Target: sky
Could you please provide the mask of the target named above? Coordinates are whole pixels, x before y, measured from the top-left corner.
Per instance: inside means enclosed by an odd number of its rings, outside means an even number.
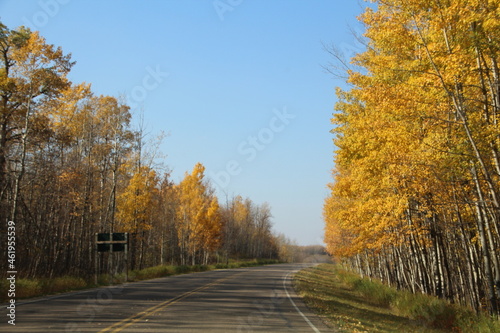
[[[363,1],[329,0],[154,0],[147,1],[117,0],[0,0],[0,20],[11,30],[23,25],[41,34],[49,44],[59,46],[77,62],[68,77],[75,83],[90,82],[94,93],[125,98],[134,113],[135,125],[142,123],[151,140],[166,133],[159,147],[165,166],[171,170],[173,180],[178,183],[199,161],[203,164],[222,205],[236,195],[249,198],[256,204],[268,203],[272,210],[274,231],[285,235],[301,245],[323,244],[324,226],[322,211],[324,199],[328,196],[327,184],[331,181],[334,149],[330,121],[336,100],[335,88],[345,84],[325,71],[325,66],[334,61],[323,45],[333,45],[346,59],[363,50],[352,33],[362,34],[362,27],[356,19],[366,5]]]

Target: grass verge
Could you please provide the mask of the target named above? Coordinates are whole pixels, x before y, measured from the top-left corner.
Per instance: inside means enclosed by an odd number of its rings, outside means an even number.
[[[431,296],[396,290],[376,281],[365,279],[342,269],[337,265],[323,264],[318,266],[302,270],[295,275],[294,286],[298,293],[309,307],[324,318],[326,322],[339,332],[468,332],[477,332],[486,333],[500,332],[500,322],[485,315],[478,316],[470,310]]]
[[[121,274],[117,275],[112,278],[107,274],[99,275],[97,285],[93,281],[87,281],[78,277],[67,276],[50,279],[16,279],[16,299],[23,299],[51,295],[66,292],[127,282],[125,274]],[[221,269],[249,267],[281,263],[277,260],[260,259],[237,261],[231,261],[227,264],[202,265],[186,266],[156,266],[147,268],[140,270],[129,271],[128,278],[129,282],[139,281],[175,275]],[[7,279],[3,279],[0,283],[0,302],[8,302],[7,296],[9,287]]]

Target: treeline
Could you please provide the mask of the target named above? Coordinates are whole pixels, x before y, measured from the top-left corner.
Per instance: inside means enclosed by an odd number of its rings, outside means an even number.
[[[199,164],[177,185],[154,164],[156,152],[154,146],[148,145],[142,130],[134,130],[129,106],[119,99],[111,96],[98,96],[91,91],[89,84],[74,84],[67,79],[74,62],[61,49],[48,44],[38,33],[22,28],[11,30],[0,23],[0,211],[1,229],[4,236],[7,229],[7,221],[14,221],[16,228],[16,269],[21,277],[51,277],[65,275],[92,276],[96,269],[100,271],[112,266],[110,256],[102,254],[97,267],[94,245],[95,233],[112,232],[128,232],[130,236],[129,268],[137,269],[160,264],[198,264],[237,258],[280,258],[281,240],[271,231],[271,211],[267,204],[257,205],[249,199],[233,198],[221,206],[204,174],[204,166]],[[6,237],[2,237],[0,244],[6,259]],[[3,271],[8,271],[5,259],[0,264]],[[122,260],[117,252],[116,260]]]
[[[354,57],[348,72],[350,90],[338,92],[339,101],[333,118],[336,152],[331,195],[325,202],[326,240],[329,252],[344,259],[345,263],[364,275],[378,278],[394,286],[435,295],[465,304],[477,310],[487,309],[494,314],[499,314],[500,284],[500,70],[500,0],[411,1],[391,0],[387,1],[373,1],[378,7],[374,10],[369,9],[359,18],[365,26],[366,50]]]
[[[332,258],[328,254],[325,247],[321,245],[302,246],[288,242],[285,238],[282,243],[285,244],[284,248],[281,252],[283,257],[287,262],[306,263],[330,263]]]

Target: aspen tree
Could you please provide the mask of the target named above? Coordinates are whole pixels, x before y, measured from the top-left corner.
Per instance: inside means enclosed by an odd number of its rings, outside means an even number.
[[[184,178],[177,187],[179,202],[179,208],[177,212],[179,247],[180,245],[183,265],[187,263],[190,258],[193,266],[200,255],[206,263],[208,255],[219,247],[222,228],[221,219],[218,202],[206,181],[204,175],[205,167],[200,163],[196,163],[191,174],[186,174]]]
[[[330,197],[325,202],[324,214],[326,223],[325,238],[330,252],[346,258],[351,256],[354,265],[365,274],[385,277],[397,286],[408,286],[416,282],[419,290],[467,303],[479,309],[486,301],[491,313],[497,313],[500,272],[498,253],[500,216],[499,189],[500,180],[498,110],[499,104],[499,1],[456,1],[390,0],[376,2],[377,10],[367,9],[360,19],[366,26],[367,50],[355,56],[352,61],[362,70],[350,70],[348,82],[354,87],[348,91],[338,91],[339,100],[333,120],[336,146],[340,147],[336,155],[336,169]],[[413,269],[407,269],[406,260],[414,261]],[[487,301],[481,297],[488,293]]]

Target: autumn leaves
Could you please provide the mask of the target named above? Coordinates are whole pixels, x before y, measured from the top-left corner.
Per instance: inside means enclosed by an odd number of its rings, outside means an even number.
[[[279,258],[281,241],[272,233],[270,208],[266,205],[258,206],[248,199],[228,198],[225,207],[221,206],[205,174],[205,167],[200,163],[178,183],[173,181],[169,173],[155,164],[158,142],[149,143],[142,128],[133,128],[130,107],[119,97],[97,95],[92,91],[89,83],[71,83],[67,77],[74,62],[59,49],[47,43],[38,33],[22,28],[11,30],[0,23],[0,221],[15,221],[19,238],[29,241],[19,243],[18,256],[23,259],[17,268],[26,276],[33,277],[69,275],[92,276],[95,265],[93,250],[94,234],[100,232],[130,232],[130,269],[136,269],[163,264],[205,264],[219,260],[226,262],[233,258]],[[133,102],[140,102],[154,86],[160,83],[167,75],[158,66],[154,69],[148,67],[142,86],[133,89],[129,98]],[[117,264],[117,259],[102,257],[100,269]],[[241,204],[246,208],[236,215],[234,208]],[[284,123],[291,116],[284,113]]]
[[[221,216],[217,198],[208,185],[204,175],[205,167],[199,163],[195,165],[191,174],[187,174],[177,187],[176,191],[178,195],[179,207],[177,214],[178,225],[177,230],[182,252],[181,261],[186,261],[186,254],[190,256],[194,265],[197,251],[201,251],[205,258],[221,246],[222,225]]]
[[[349,259],[359,271],[411,289],[448,297],[470,305],[478,309],[487,305],[492,312],[498,312],[500,269],[498,262],[500,213],[499,197],[500,193],[500,129],[498,123],[500,107],[500,72],[498,64],[500,47],[500,2],[472,0],[450,1],[377,1],[377,10],[368,9],[359,19],[366,25],[366,50],[353,59],[348,81],[352,88],[348,91],[338,91],[339,101],[333,119],[336,150],[334,177],[330,197],[325,201],[326,240],[330,253]]]

